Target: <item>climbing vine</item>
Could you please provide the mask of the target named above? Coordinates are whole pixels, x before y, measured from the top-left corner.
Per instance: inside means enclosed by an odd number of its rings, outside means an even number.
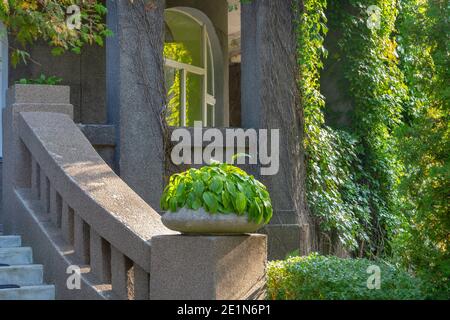
[[[307,198],[309,207],[319,223],[321,233],[330,234],[337,232],[338,239],[349,250],[357,250],[359,242],[368,241],[368,235],[363,227],[369,223],[368,204],[364,194],[366,190],[357,183],[357,176],[355,168],[359,168],[361,164],[357,154],[356,146],[357,141],[350,133],[332,128],[326,125],[324,116],[325,100],[320,91],[320,72],[323,67],[323,60],[327,58],[327,51],[324,47],[324,38],[328,30],[325,12],[327,5],[327,0],[305,0],[298,13],[299,19],[297,25],[298,53],[300,74],[299,79],[299,86],[305,117],[305,147],[307,155]]]
[[[370,240],[366,248],[361,248],[368,254],[381,255],[389,248],[389,240],[397,228],[402,205],[398,193],[399,178],[402,172],[402,165],[398,157],[396,141],[393,132],[401,124],[403,107],[407,97],[407,91],[402,74],[399,68],[396,50],[397,45],[394,37],[395,23],[398,12],[396,0],[359,1],[347,0],[348,1],[331,2],[329,8],[330,28],[337,28],[341,33],[338,52],[336,54],[343,68],[343,74],[353,106],[351,127],[347,128],[357,140],[356,148],[358,157],[361,161],[361,167],[355,167],[357,183],[361,188],[366,205],[364,209],[368,223],[365,227]],[[379,16],[379,25],[373,23],[369,6],[376,6]]]

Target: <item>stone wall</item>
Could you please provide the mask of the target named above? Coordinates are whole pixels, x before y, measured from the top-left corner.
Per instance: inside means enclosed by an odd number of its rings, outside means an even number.
[[[0,183],[0,219],[0,234],[2,231],[2,225],[3,207],[3,185]],[[2,179],[3,173],[3,159],[0,159],[0,179]]]
[[[229,123],[230,127],[241,127],[241,63],[234,63],[230,64],[229,71],[229,87],[230,99],[229,101],[230,119]]]
[[[45,42],[38,42],[32,47],[28,49],[33,59],[37,61],[40,65],[30,62],[26,65],[20,64],[14,69],[10,64],[9,71],[9,86],[13,85],[16,81],[22,78],[33,79],[37,78],[42,74],[49,76],[56,76],[64,79],[60,84],[70,86],[71,92],[70,101],[74,108],[74,122],[102,124],[106,122],[106,79],[105,48],[95,45],[83,47],[81,54],[67,53],[56,57],[51,55],[51,49]]]

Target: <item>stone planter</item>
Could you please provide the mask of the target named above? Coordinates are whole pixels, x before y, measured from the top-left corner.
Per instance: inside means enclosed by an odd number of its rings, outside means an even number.
[[[182,208],[176,212],[166,212],[162,217],[163,224],[169,229],[188,234],[217,235],[229,235],[249,233],[253,233],[262,228],[265,224],[264,222],[257,224],[258,223],[248,221],[247,215],[239,216],[233,213],[229,214],[220,214],[222,213],[211,214],[207,212],[202,208],[196,211],[186,208]]]

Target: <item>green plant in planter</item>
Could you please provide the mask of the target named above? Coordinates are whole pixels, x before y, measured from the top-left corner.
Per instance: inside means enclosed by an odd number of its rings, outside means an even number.
[[[51,85],[55,85],[59,84],[62,80],[63,79],[55,76],[50,76],[48,77],[43,74],[42,74],[36,79],[29,79],[23,78],[15,82],[18,84],[32,84]]]
[[[178,173],[171,176],[168,184],[164,190],[161,199],[161,209],[168,211],[175,212],[182,208],[197,210],[202,207],[210,214],[227,214],[234,213],[238,215],[248,215],[248,220],[259,224],[263,222],[268,223],[272,217],[273,211],[270,197],[266,187],[252,176],[235,166],[228,164],[214,162],[199,169],[190,169],[182,173]]]

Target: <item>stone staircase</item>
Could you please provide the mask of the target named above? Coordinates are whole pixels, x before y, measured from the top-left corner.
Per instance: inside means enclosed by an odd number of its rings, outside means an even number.
[[[21,247],[21,236],[9,236],[3,235],[0,224],[0,300],[53,300],[55,297],[55,287],[52,285],[47,285],[43,284],[43,265],[33,264],[32,249],[28,247]]]

